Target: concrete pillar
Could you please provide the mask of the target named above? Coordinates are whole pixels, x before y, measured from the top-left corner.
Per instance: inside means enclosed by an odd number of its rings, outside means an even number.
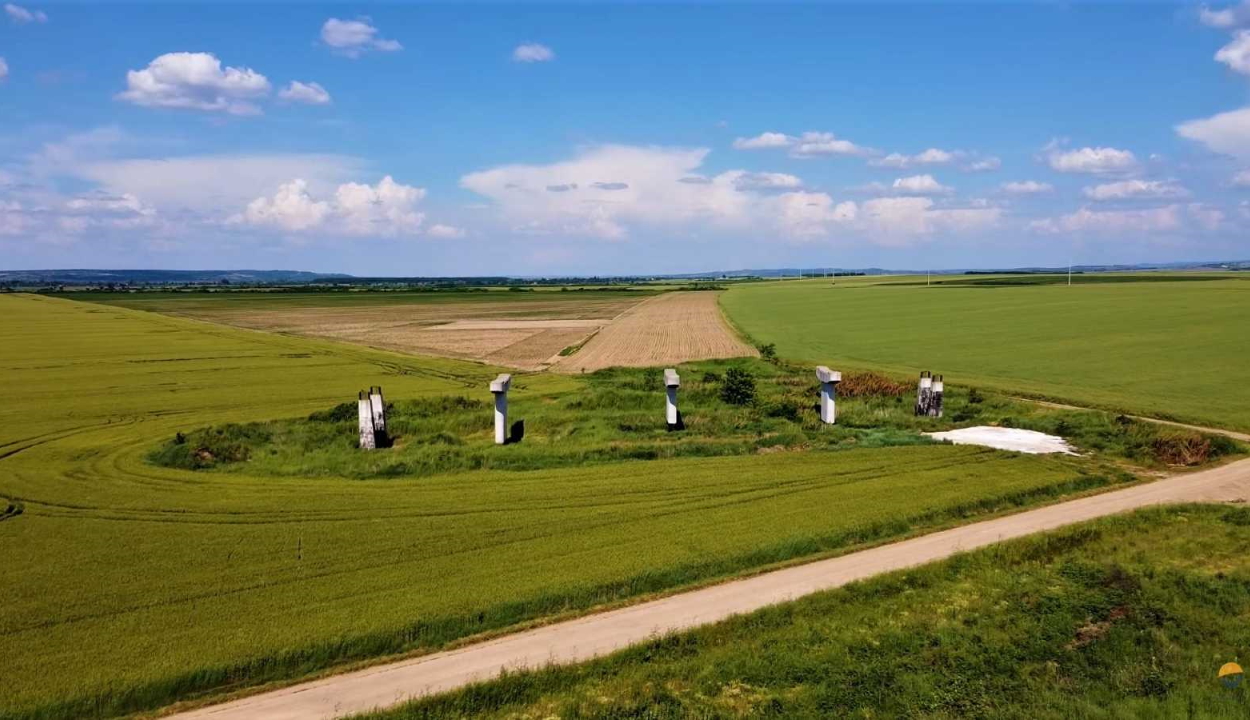
[[[373,420],[372,404],[368,393],[361,391],[358,396],[359,445],[361,449],[371,450],[376,448],[376,441]]]
[[[818,366],[816,370],[816,376],[821,384],[819,413],[821,421],[827,424],[834,424],[836,420],[836,386],[841,380],[841,371],[831,371],[827,366]]]
[[[679,376],[675,369],[665,369],[664,374],[664,380],[666,388],[666,421],[668,430],[672,431],[681,429],[681,422],[677,402],[677,394],[680,383]]]
[[[511,375],[505,373],[499,375],[490,385],[490,390],[494,394],[495,406],[494,411],[495,433],[495,441],[498,446],[506,443],[508,439],[507,406],[507,394],[511,380]]]
[[[930,371],[923,371],[920,375],[915,413],[916,416],[927,416],[929,407],[932,384],[932,379]]]
[[[932,417],[942,417],[943,413],[943,404],[944,384],[942,375],[938,375],[933,380],[931,387],[930,401],[928,408],[928,415]]]
[[[376,434],[382,434],[387,432],[387,427],[385,413],[385,405],[381,386],[370,387],[369,399],[370,399],[374,430]]]

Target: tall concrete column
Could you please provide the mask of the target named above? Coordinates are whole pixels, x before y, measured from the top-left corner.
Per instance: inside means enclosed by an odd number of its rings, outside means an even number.
[[[933,380],[931,387],[930,399],[928,409],[928,415],[932,417],[942,417],[943,413],[943,406],[944,384],[942,375],[937,375]]]
[[[915,412],[915,416],[924,416],[928,415],[928,411],[932,385],[932,379],[930,371],[923,371],[920,375]]]
[[[507,407],[507,393],[510,386],[511,374],[499,374],[490,385],[490,390],[494,395],[495,405],[494,409],[495,441],[498,446],[506,443],[508,438]]]
[[[358,396],[359,447],[362,449],[371,450],[376,448],[376,441],[371,398],[367,392],[361,391]]]
[[[370,387],[369,397],[376,444],[386,444],[388,441],[385,405],[381,386]]]
[[[816,371],[817,380],[821,383],[819,412],[821,421],[827,424],[834,424],[836,420],[836,385],[842,380],[840,371],[833,371],[825,366],[817,366]]]
[[[675,369],[665,369],[664,378],[666,389],[666,421],[668,430],[672,431],[681,429],[680,415],[677,404],[677,394],[680,383],[679,376]]]

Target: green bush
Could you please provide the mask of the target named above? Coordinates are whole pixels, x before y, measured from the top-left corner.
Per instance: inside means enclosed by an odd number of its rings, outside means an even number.
[[[751,404],[756,398],[756,390],[755,379],[749,371],[741,368],[731,367],[726,371],[722,385],[720,395],[722,400],[729,404],[742,406]]]

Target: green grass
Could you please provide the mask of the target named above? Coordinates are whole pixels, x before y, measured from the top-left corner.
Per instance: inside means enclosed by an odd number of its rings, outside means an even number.
[[[848,367],[876,367],[909,374],[925,369],[945,374],[948,382],[1005,390],[1115,410],[1243,430],[1250,429],[1250,386],[1243,377],[1250,352],[1250,277],[1233,275],[1197,282],[1154,274],[1129,282],[1136,276],[1115,276],[1118,282],[1098,282],[1090,275],[1077,285],[965,286],[989,281],[981,276],[941,279],[938,287],[923,287],[924,278],[844,278],[735,286],[721,300],[731,321],[759,343],[775,343],[781,357]]]
[[[332,476],[356,478],[423,477],[469,470],[537,470],[639,460],[899,446],[930,443],[922,433],[983,424],[1025,428],[1063,436],[1081,450],[1146,466],[1195,465],[1242,451],[1235,441],[1094,412],[1061,410],[956,386],[948,386],[943,419],[915,418],[910,386],[880,376],[848,372],[843,385],[849,393],[859,379],[875,378],[888,390],[902,394],[843,397],[838,404],[839,423],[831,427],[819,422],[817,406],[818,385],[809,367],[745,359],[690,363],[679,367],[684,378],[679,398],[686,429],[668,433],[661,414],[661,369],[610,369],[583,376],[575,388],[530,392],[526,378],[517,381],[520,397],[510,405],[511,419],[524,418],[525,440],[502,448],[495,446],[491,402],[480,393],[390,401],[388,428],[394,446],[368,453],[358,450],[357,408],[354,401],[298,418],[208,427],[185,426],[152,451],[151,461],[168,467],[269,476]],[[729,404],[721,396],[734,372],[746,372],[755,384],[755,400],[745,405]]]
[[[434,647],[467,635],[726,576],[793,558],[812,557],[1121,482],[1126,478],[1093,459],[1024,456],[940,445],[609,463],[594,468],[492,471],[369,479],[259,475],[244,465],[235,472],[198,472],[153,466],[146,456],[180,430],[304,417],[354,397],[358,389],[381,383],[393,402],[450,397],[484,398],[495,369],[471,363],[410,357],[347,345],[252,332],[120,308],[43,297],[0,295],[0,372],[6,391],[0,410],[0,586],[0,718],[108,716],[268,680],[296,677],[344,662]],[[593,380],[528,374],[517,379],[516,406],[577,392]]]
[[[419,718],[731,718],[772,717],[1106,719],[1205,718],[1234,720],[1250,716],[1250,687],[1226,688],[1217,681],[1217,670],[1226,662],[1250,663],[1250,568],[1244,555],[1250,544],[1250,508],[1183,506],[1143,511],[982,550],[917,570],[895,573],[642,645],[581,666],[518,674],[388,712],[367,715],[375,720],[415,720]]]

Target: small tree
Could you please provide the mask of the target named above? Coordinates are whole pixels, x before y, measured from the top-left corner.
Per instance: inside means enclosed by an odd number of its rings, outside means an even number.
[[[746,370],[734,367],[727,370],[724,377],[720,394],[722,400],[727,403],[735,405],[747,405],[753,402],[756,396],[756,389],[753,376]]]
[[[770,362],[776,359],[776,349],[775,344],[771,343],[765,344],[757,345],[757,350],[759,353],[761,358]]]

